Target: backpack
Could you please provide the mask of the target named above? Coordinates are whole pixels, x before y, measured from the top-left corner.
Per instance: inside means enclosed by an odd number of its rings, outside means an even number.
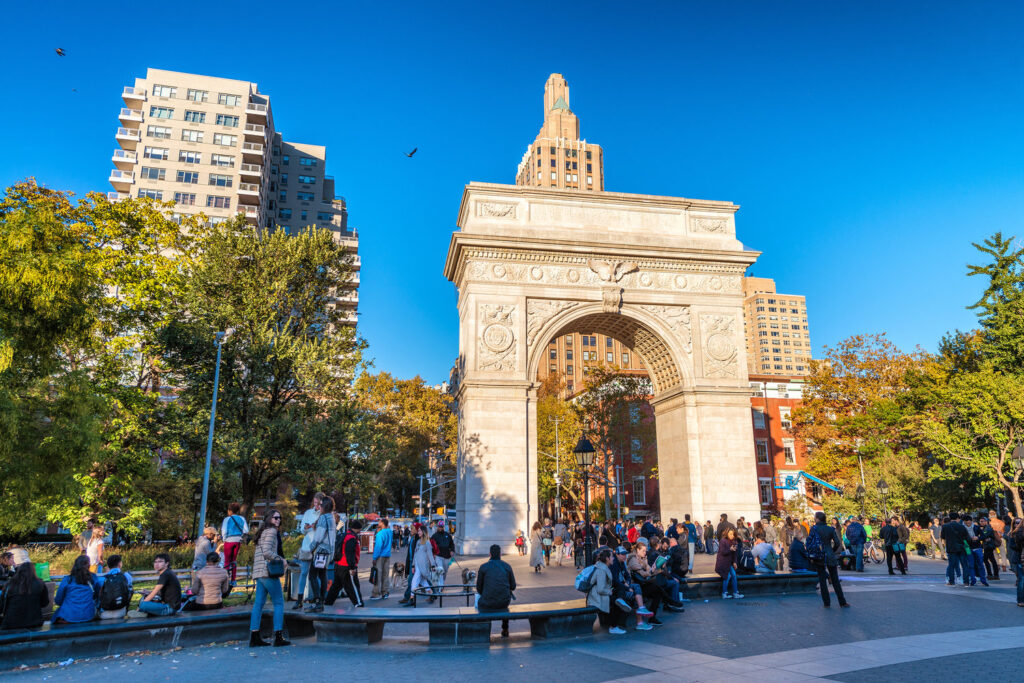
[[[778,557],[774,550],[772,550],[763,558],[762,562],[765,566],[774,571],[778,570]]]
[[[334,550],[332,562],[336,563],[340,561],[343,555],[344,549],[344,541],[347,531],[343,528],[336,531]]]
[[[575,589],[584,593],[588,593],[595,586],[594,575],[596,569],[596,565],[590,565],[581,570],[578,574],[575,580]]]
[[[808,557],[812,562],[819,563],[824,563],[825,559],[825,551],[820,537],[813,526],[806,540],[806,549]]]
[[[131,598],[131,594],[126,577],[123,572],[118,572],[107,576],[100,591],[99,602],[100,608],[105,611],[112,611],[121,609],[127,606]]]
[[[756,572],[756,564],[753,556],[750,550],[744,550],[741,555],[738,564],[739,573],[752,574]]]

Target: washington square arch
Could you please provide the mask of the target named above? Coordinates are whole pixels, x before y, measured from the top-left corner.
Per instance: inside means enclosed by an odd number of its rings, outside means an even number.
[[[457,400],[459,439],[456,539],[462,553],[486,553],[492,542],[510,548],[516,529],[528,530],[539,514],[537,487],[537,373],[551,339],[567,333],[590,332],[612,336],[631,347],[647,368],[652,381],[662,517],[716,519],[719,513],[760,517],[751,428],[742,310],[742,276],[760,253],[745,249],[735,236],[735,203],[607,192],[591,193],[534,187],[471,183],[464,192],[444,271],[457,288],[460,325]]]

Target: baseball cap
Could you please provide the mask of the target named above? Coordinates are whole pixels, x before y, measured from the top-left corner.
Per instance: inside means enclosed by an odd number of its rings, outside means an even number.
[[[619,545],[615,550],[616,554],[628,554],[629,551],[623,546]]]

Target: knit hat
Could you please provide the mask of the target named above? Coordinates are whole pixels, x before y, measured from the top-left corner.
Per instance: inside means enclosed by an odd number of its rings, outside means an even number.
[[[13,563],[15,567],[19,566],[24,563],[31,561],[27,550],[23,548],[13,548],[9,550],[12,553]]]

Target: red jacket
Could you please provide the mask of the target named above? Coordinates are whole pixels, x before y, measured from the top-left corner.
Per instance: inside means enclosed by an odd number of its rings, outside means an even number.
[[[337,563],[338,566],[356,569],[358,567],[361,550],[358,535],[351,530],[348,530],[342,541],[342,549],[341,556]]]

